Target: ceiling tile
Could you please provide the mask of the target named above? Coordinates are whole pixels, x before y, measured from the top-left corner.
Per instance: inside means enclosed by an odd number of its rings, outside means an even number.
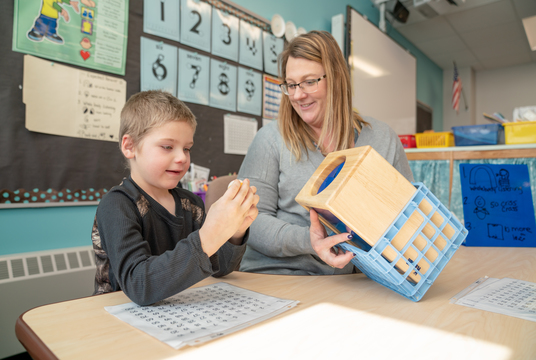
[[[527,17],[533,16],[536,15],[536,1],[534,0],[513,0],[514,6],[516,10],[517,14],[521,19]]]
[[[449,36],[449,37],[428,41],[417,44],[418,48],[426,54],[435,55],[441,55],[448,54],[454,51],[462,51],[467,49],[466,44],[457,36]]]
[[[509,56],[513,57],[524,58],[526,62],[530,62],[530,54],[527,43],[526,39],[519,39],[514,41],[498,42],[490,46],[475,47],[471,48],[472,53],[481,61],[488,58],[499,58],[505,56]]]
[[[398,28],[397,29],[400,33],[415,44],[426,41],[456,35],[452,28],[443,17],[437,17],[425,21]]]
[[[519,65],[527,63],[526,59],[523,57],[518,57],[506,55],[501,57],[493,58],[488,58],[482,61],[482,63],[486,69],[491,69],[512,66]]]
[[[460,34],[461,39],[470,47],[487,46],[492,45],[497,42],[504,42],[524,38],[525,34],[518,21],[514,21],[489,27],[471,31]]]
[[[458,33],[468,32],[468,31],[485,28],[491,25],[495,25],[515,21],[517,18],[513,5],[510,0],[505,0],[470,9],[466,11],[452,14],[446,15],[447,20]]]
[[[431,57],[431,59],[443,68],[453,67],[453,61],[455,61],[458,67],[473,67],[477,65],[480,65],[478,59],[468,50],[464,50],[462,51],[454,52],[447,54],[435,56]]]

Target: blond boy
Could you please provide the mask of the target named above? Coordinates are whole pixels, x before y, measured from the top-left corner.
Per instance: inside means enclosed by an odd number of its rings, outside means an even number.
[[[177,293],[212,275],[218,277],[230,273],[239,263],[244,252],[248,228],[258,214],[256,206],[259,200],[255,187],[249,185],[249,179],[242,183],[235,181],[206,215],[202,200],[190,192],[176,186],[188,170],[196,123],[195,117],[186,105],[168,93],[160,91],[147,91],[133,95],[126,103],[121,113],[120,146],[130,168],[130,176],[104,196],[98,207],[92,233],[92,239],[96,257],[97,271],[95,281],[95,295],[122,289],[130,299],[140,305],[152,304]]]

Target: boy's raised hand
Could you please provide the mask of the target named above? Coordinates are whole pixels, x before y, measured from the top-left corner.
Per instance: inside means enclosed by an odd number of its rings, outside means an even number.
[[[205,253],[209,256],[213,255],[225,242],[229,240],[235,244],[240,244],[247,229],[255,219],[258,213],[256,206],[259,200],[255,187],[250,185],[249,180],[245,179],[241,184],[238,180],[233,181],[222,197],[211,206],[204,223],[199,232],[202,246]]]

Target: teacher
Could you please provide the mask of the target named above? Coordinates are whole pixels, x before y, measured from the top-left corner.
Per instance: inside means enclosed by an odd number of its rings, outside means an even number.
[[[328,237],[315,212],[306,210],[295,201],[296,196],[324,159],[327,153],[361,146],[370,145],[407,179],[413,182],[413,177],[402,145],[398,137],[388,125],[369,117],[362,118],[353,111],[350,74],[341,50],[333,37],[326,31],[312,31],[293,39],[279,57],[282,96],[278,120],[261,128],[254,139],[242,164],[238,175],[240,179],[248,178],[256,188],[261,201],[257,204],[259,215],[250,228],[250,237],[240,267],[240,271],[276,274],[309,275],[323,275],[352,273],[357,271],[350,262],[354,254],[335,250],[333,246],[348,239],[349,233],[344,233]]]

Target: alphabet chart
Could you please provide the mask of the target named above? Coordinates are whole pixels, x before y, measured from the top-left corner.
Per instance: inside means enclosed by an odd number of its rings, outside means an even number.
[[[239,330],[275,316],[297,305],[299,301],[280,299],[237,287],[226,283],[221,282],[215,284],[189,289],[150,306],[139,306],[132,302],[115,306],[104,307],[110,314],[177,349],[187,345],[197,345]]]
[[[536,283],[508,278],[499,279],[493,278],[488,278],[483,281],[480,279],[463,292],[455,296],[454,303],[460,305],[479,309],[525,319],[531,321],[536,321]],[[461,294],[468,291],[468,293]]]

